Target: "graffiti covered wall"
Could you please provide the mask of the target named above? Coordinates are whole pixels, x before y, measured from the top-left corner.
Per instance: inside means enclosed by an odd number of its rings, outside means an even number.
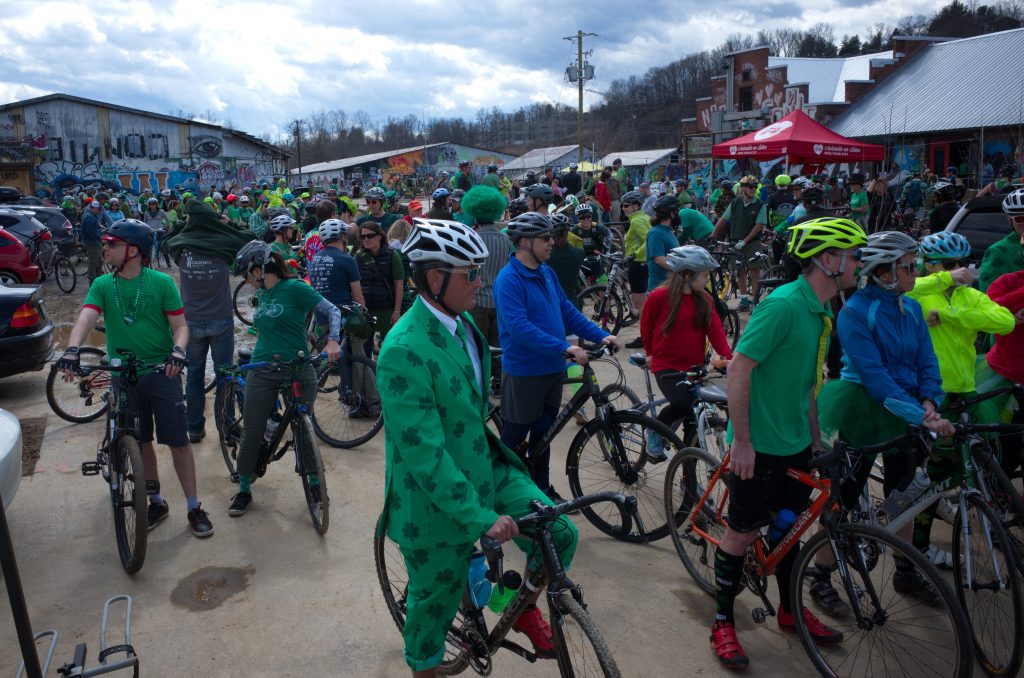
[[[271,181],[284,172],[284,158],[271,152],[270,148],[252,142],[225,129],[204,124],[107,108],[102,105],[70,100],[55,99],[24,106],[10,107],[0,114],[0,164],[32,162],[37,194],[41,197],[59,198],[64,194],[75,194],[88,186],[101,185],[107,188],[137,194],[148,188],[155,191],[176,187],[205,190],[215,186]]]

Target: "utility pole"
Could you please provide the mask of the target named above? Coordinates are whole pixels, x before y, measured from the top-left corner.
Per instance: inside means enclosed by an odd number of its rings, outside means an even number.
[[[584,126],[583,119],[584,114],[583,107],[583,101],[584,81],[594,79],[594,67],[584,60],[583,41],[584,36],[601,37],[594,33],[585,33],[578,29],[576,36],[570,36],[562,38],[568,41],[575,41],[577,46],[577,61],[575,66],[570,65],[567,69],[567,75],[569,82],[578,84],[578,162],[583,163]],[[591,52],[585,53],[589,56]]]
[[[294,129],[294,134],[296,142],[298,173],[298,185],[302,186],[302,174],[301,151],[301,125],[302,121],[298,119],[293,121]]]

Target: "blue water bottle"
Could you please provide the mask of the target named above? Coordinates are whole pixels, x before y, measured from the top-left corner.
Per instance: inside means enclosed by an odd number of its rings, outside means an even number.
[[[789,530],[796,520],[796,514],[789,509],[781,509],[777,514],[770,526],[768,535],[769,539],[769,544],[773,546],[779,543]]]
[[[487,578],[487,563],[484,554],[480,553],[473,556],[469,567],[468,578],[470,597],[474,606],[479,609],[484,607],[488,603],[491,593],[492,584]]]

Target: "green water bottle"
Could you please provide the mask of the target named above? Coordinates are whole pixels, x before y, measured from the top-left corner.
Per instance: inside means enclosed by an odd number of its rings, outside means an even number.
[[[495,585],[492,589],[490,597],[487,605],[490,610],[496,614],[501,614],[509,602],[514,598],[522,584],[522,578],[517,572],[509,570],[503,573],[502,579],[503,587]]]

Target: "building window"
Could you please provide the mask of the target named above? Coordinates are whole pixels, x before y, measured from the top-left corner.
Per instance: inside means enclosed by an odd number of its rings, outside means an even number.
[[[752,87],[748,86],[739,88],[739,108],[740,112],[752,110],[752,105],[753,101],[752,96]]]
[[[752,77],[752,71],[749,69],[744,69],[742,72],[742,81],[747,82],[751,81]]]

